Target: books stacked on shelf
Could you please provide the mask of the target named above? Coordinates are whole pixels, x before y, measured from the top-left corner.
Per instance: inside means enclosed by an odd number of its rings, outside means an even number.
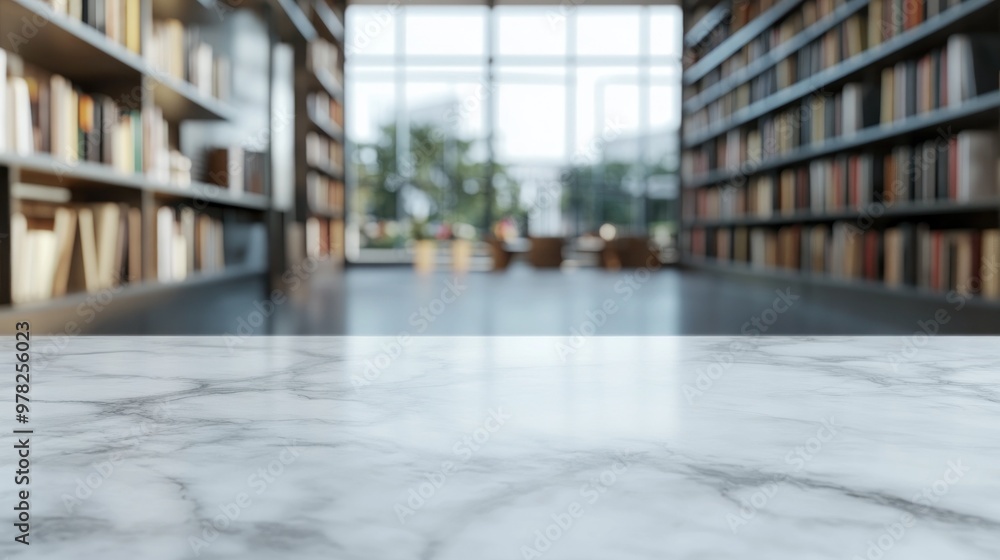
[[[704,39],[695,45],[690,45],[685,55],[685,59],[693,63],[698,61],[705,54],[718,46],[734,33],[761,14],[765,12],[775,4],[775,0],[742,0],[733,2],[726,17],[720,18],[719,23],[712,31],[706,34]]]
[[[817,94],[802,100],[798,105],[761,118],[758,125],[742,129],[736,128],[700,146],[685,151],[682,157],[682,171],[686,177],[691,178],[722,170],[737,173],[743,170],[750,170],[774,157],[785,155],[805,146],[819,145],[831,139],[849,137],[866,128],[878,124],[878,89],[859,83],[847,83],[840,92],[832,95]]]
[[[307,176],[307,195],[309,207],[320,211],[341,214],[344,207],[344,183],[339,180],[335,180],[311,171]]]
[[[324,92],[310,94],[307,98],[307,109],[311,115],[320,122],[325,123],[330,123],[335,130],[343,131],[344,121],[343,105],[337,99],[333,99]]]
[[[960,3],[947,0],[941,0],[931,11],[930,2],[899,5],[898,0],[869,3],[869,13],[859,12],[851,15],[816,39],[791,53],[750,80],[743,82],[686,116],[684,130],[686,135],[732,116],[742,110],[788,87],[852,58],[894,36],[920,25],[930,11],[938,13]],[[933,108],[933,100],[937,99],[940,107],[949,104],[940,100],[944,93],[933,91],[940,85],[965,93],[956,99],[963,100],[997,88],[997,42],[995,37],[978,34],[952,36],[947,42],[952,48],[938,49],[919,60],[905,61],[888,70],[893,77],[912,85],[899,98],[899,106],[905,109],[908,98],[921,91],[924,106]],[[685,88],[685,101],[691,99],[756,58],[752,53],[760,54],[773,49],[776,43],[768,37],[794,37],[797,29],[817,25],[844,1],[830,5],[824,16],[808,17],[794,12],[759,38],[747,44],[742,51],[697,82]],[[890,79],[883,74],[883,94],[892,89]],[[762,41],[768,47],[763,50],[754,44]],[[954,52],[950,57],[943,54],[945,50]],[[909,103],[916,107],[915,96]],[[922,69],[918,80],[917,67]],[[802,19],[802,25],[793,22]],[[811,4],[806,2],[803,9]]]
[[[171,77],[189,82],[203,95],[225,100],[229,98],[231,75],[229,58],[216,52],[210,44],[202,40],[199,28],[186,28],[183,22],[174,18],[154,21],[149,58],[154,69]]]
[[[707,73],[705,77],[685,88],[685,100],[693,97],[718,83],[722,78],[740,71],[798,35],[802,31],[827,20],[837,9],[848,2],[844,0],[807,0],[722,62],[718,67]],[[790,84],[796,80],[796,62],[811,64],[813,57],[831,56],[839,49],[856,48],[859,41],[866,41],[860,35],[867,30],[864,14],[854,14],[847,18],[850,22],[842,29],[835,27],[809,46],[809,55],[798,54],[795,58],[790,56],[772,67],[765,70],[747,84],[747,91],[766,90],[780,84]],[[689,52],[688,60],[694,62],[717,45],[714,40],[703,41]],[[715,33],[709,36],[714,39],[728,37],[729,33]],[[725,20],[721,20],[720,28],[725,28]],[[745,2],[733,2],[735,7]]]
[[[220,272],[225,269],[224,233],[223,222],[219,219],[186,206],[161,206],[156,213],[156,265],[157,277],[160,282],[174,282],[183,280],[195,272],[208,273]]]
[[[805,213],[819,215],[848,210],[863,210],[875,205],[886,207],[908,203],[929,203],[937,201],[968,202],[998,197],[1000,145],[997,132],[992,130],[965,130],[955,135],[938,138],[913,145],[899,145],[884,154],[867,153],[845,154],[812,160],[808,164],[783,168],[777,172],[753,176],[745,184],[713,186],[699,189],[686,199],[685,215],[690,219],[716,219],[749,216],[758,218]]]
[[[316,73],[329,75],[334,81],[337,88],[343,88],[343,73],[340,59],[341,55],[339,47],[334,43],[321,39],[317,39],[308,43],[307,48],[307,68]]]
[[[950,106],[956,107],[976,96],[997,90],[1000,71],[1000,37],[985,35],[952,35],[944,47],[935,49],[920,58],[898,62],[894,66],[883,68],[881,75],[881,101],[880,122],[885,125],[937,109]]]
[[[141,281],[142,275],[141,250],[141,217],[139,209],[116,203],[81,205],[58,205],[22,202],[21,207],[11,218],[12,277],[11,294],[13,303],[39,302],[77,292],[95,292],[116,287],[124,283]]]
[[[103,33],[113,41],[123,45],[134,53],[141,53],[141,0],[46,0],[47,4],[51,6],[54,12],[66,15],[72,19],[79,21]]]
[[[330,170],[335,173],[342,173],[344,157],[343,146],[340,142],[335,141],[315,132],[309,132],[306,137],[306,160],[308,165]]]
[[[207,155],[207,163],[204,181],[225,188],[235,195],[245,192],[257,194],[264,194],[266,154],[237,147],[211,149]]]
[[[330,257],[337,259],[342,259],[344,254],[344,223],[340,220],[330,220],[323,218],[314,217],[307,219],[305,231],[306,235],[306,253],[309,258],[322,259]]]
[[[907,223],[881,230],[859,228],[855,223],[836,222],[831,225],[792,225],[780,228],[748,227],[722,228],[712,232],[701,229],[691,231],[689,248],[693,255],[722,262],[742,262],[756,269],[778,269],[842,279],[878,282],[890,287],[908,286],[934,292],[953,292],[965,295],[979,294],[994,299],[1000,297],[1000,229],[935,229],[923,223]]]
[[[26,63],[16,55],[0,50],[0,88],[5,92],[6,104],[3,108],[1,149],[17,154],[48,153],[62,161],[69,162],[85,161],[109,165],[124,173],[143,172],[143,126],[140,110],[121,106],[108,96],[84,91],[60,75],[50,73]]]
[[[170,133],[170,125],[164,117],[161,109],[155,106],[145,113],[148,117],[145,126],[145,152],[144,157],[146,174],[153,180],[182,187],[190,186],[192,178],[192,164],[191,159],[184,155],[172,145]]]

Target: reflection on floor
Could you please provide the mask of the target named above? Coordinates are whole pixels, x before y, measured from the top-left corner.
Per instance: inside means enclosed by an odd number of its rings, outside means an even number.
[[[562,270],[537,270],[521,264],[503,273],[474,273],[458,276],[445,272],[420,277],[407,267],[354,267],[338,278],[313,287],[302,305],[289,307],[274,325],[275,334],[424,335],[598,335],[749,335],[911,334],[920,328],[917,322],[931,319],[943,307],[949,319],[940,332],[977,334],[997,329],[996,310],[968,306],[959,309],[942,299],[916,299],[770,280],[666,269],[649,274],[633,271],[614,272],[592,269]]]

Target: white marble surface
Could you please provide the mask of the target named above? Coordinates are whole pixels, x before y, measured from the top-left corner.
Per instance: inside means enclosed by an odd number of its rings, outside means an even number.
[[[8,522],[0,557],[51,559],[332,559],[336,560],[649,559],[1000,559],[1000,340],[989,338],[742,338],[591,338],[562,361],[556,338],[413,338],[392,361],[380,355],[387,338],[247,339],[231,354],[222,338],[78,338],[36,370],[32,382],[32,545],[16,545]],[[6,517],[13,504],[13,450],[7,445],[3,455]],[[359,385],[367,361],[389,366]]]

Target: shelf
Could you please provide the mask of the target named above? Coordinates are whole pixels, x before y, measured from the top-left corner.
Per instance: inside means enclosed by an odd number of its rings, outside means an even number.
[[[335,211],[313,208],[309,208],[309,214],[314,217],[330,220],[343,220],[343,213]]]
[[[341,18],[333,9],[328,6],[324,0],[314,0],[313,3],[315,14],[321,24],[316,27],[324,38],[334,41],[342,47],[344,45],[345,27]]]
[[[148,77],[149,83],[148,89],[152,90],[154,101],[162,110],[165,118],[171,122],[179,122],[185,120],[230,120],[234,118],[234,112],[230,106],[221,100],[205,95],[201,92],[191,83],[160,72],[151,71]]]
[[[219,22],[235,8],[225,7],[214,0],[152,0],[152,12],[154,19],[177,19],[187,22],[207,23],[213,21]]]
[[[742,262],[724,261],[686,257],[681,266],[691,269],[727,274],[809,284],[828,288],[843,289],[882,297],[886,296],[907,299],[918,299],[934,303],[946,304],[947,293],[930,291],[911,286],[888,287],[882,282],[842,279],[829,276],[775,268],[756,268]],[[1000,300],[988,300],[976,295],[965,300],[968,304],[979,307],[994,309],[1000,309]]]
[[[31,184],[68,188],[92,188],[111,187],[126,191],[144,191],[160,195],[193,200],[202,200],[210,204],[258,210],[267,209],[269,205],[265,196],[251,193],[234,196],[224,189],[195,181],[191,186],[183,187],[152,181],[140,174],[124,174],[106,165],[89,162],[63,162],[46,154],[22,155],[0,153],[0,166],[16,168],[21,171],[21,182]]]
[[[926,50],[925,41],[944,40],[950,35],[959,31],[961,27],[983,21],[996,21],[988,16],[997,14],[996,0],[966,0],[918,26],[892,38],[847,60],[827,69],[746,107],[738,112],[697,134],[692,134],[683,139],[684,149],[702,144],[724,133],[784,107],[824,88],[844,83],[874,68],[889,65]]]
[[[344,135],[343,130],[338,127],[331,122],[324,122],[320,119],[311,111],[309,111],[309,121],[313,129],[323,134],[329,138],[342,144],[344,141]]]
[[[142,58],[95,29],[66,15],[57,13],[48,5],[38,0],[0,0],[0,35],[3,39],[3,48],[16,53],[26,61],[63,76],[77,84],[106,93],[115,93],[107,90],[109,84],[114,84],[115,90],[123,91],[140,84],[145,64]],[[35,32],[29,38],[25,33],[26,29]]]
[[[163,283],[151,281],[117,287],[114,295],[115,299],[141,297],[214,284],[222,284],[265,275],[267,269],[240,265],[235,265],[215,273],[194,273],[182,282]],[[24,314],[43,312],[53,310],[75,310],[82,304],[92,301],[95,294],[91,292],[77,292],[66,296],[46,301],[0,306],[0,317],[15,315],[22,318]]]
[[[684,73],[683,85],[690,85],[701,79],[746,45],[765,31],[798,6],[804,0],[782,0],[762,14],[756,17],[726,39],[706,56],[690,67]]]
[[[310,90],[324,92],[331,97],[342,103],[344,95],[343,88],[329,72],[325,70],[310,70],[306,69],[303,74],[306,80],[305,87]]]
[[[904,202],[881,208],[876,217],[875,212],[853,209],[846,209],[842,211],[821,214],[800,211],[792,214],[780,214],[769,217],[737,216],[726,218],[693,220],[684,222],[685,229],[698,227],[715,228],[766,226],[779,226],[795,224],[824,223],[843,221],[855,221],[867,217],[875,221],[880,221],[904,218],[924,218],[935,216],[981,214],[996,214],[1000,217],[1000,197],[986,200],[963,202],[940,200],[920,202]]]
[[[690,49],[695,47],[707,37],[732,14],[727,2],[721,2],[706,14],[703,18],[698,21],[684,37],[684,48]]]
[[[245,192],[234,196],[228,189],[211,184],[198,182],[192,182],[191,186],[183,187],[167,185],[153,186],[148,189],[157,195],[167,197],[182,199],[188,199],[210,204],[254,210],[266,210],[269,206],[267,197],[261,194]]]
[[[771,50],[765,55],[754,60],[746,66],[703,91],[683,104],[684,110],[690,113],[698,110],[721,98],[727,93],[748,82],[770,69],[778,65],[778,63],[819,38],[829,31],[869,5],[870,0],[853,0],[839,7],[826,17],[812,25],[784,43]]]
[[[343,171],[339,170],[328,164],[315,164],[309,163],[307,165],[310,170],[317,172],[333,180],[344,181],[345,177]]]
[[[266,0],[265,4],[271,8],[279,35],[283,40],[290,41],[300,40],[309,41],[314,40],[317,36],[316,28],[312,24],[307,15],[294,0]]]
[[[734,173],[726,170],[712,172],[684,182],[685,188],[698,188],[727,182],[806,162],[814,159],[844,152],[896,143],[911,136],[945,127],[953,134],[952,128],[976,127],[986,124],[995,125],[1000,117],[1000,90],[968,100],[958,107],[948,107],[910,117],[891,124],[868,127],[850,136],[831,139],[819,144],[805,146],[783,155],[767,159],[754,166],[753,173],[745,174],[741,172]]]

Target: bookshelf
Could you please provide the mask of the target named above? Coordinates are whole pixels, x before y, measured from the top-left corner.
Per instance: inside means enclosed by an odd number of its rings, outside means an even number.
[[[345,31],[344,22],[346,2],[337,0],[313,0],[308,4],[311,8],[310,22],[315,30],[314,36],[297,49],[296,104],[305,109],[297,112],[298,129],[303,131],[296,136],[296,183],[300,185],[297,207],[302,209],[298,216],[305,224],[306,255],[315,258],[328,258],[336,265],[344,264],[345,212],[346,190],[345,186],[344,83],[344,49]]]
[[[941,303],[957,293],[986,308],[1000,309],[1000,275],[987,264],[1000,259],[1000,151],[1000,58],[994,55],[1000,42],[1000,4],[994,0],[739,0],[687,3],[682,108],[682,263],[689,268],[810,286],[889,296],[904,302]]]
[[[275,89],[284,86],[303,96],[295,115],[303,113],[305,89],[290,75],[284,84],[275,76],[276,52],[285,44],[304,52],[307,43],[320,37],[310,18],[334,23],[337,5],[317,16],[291,0],[121,0],[83,3],[35,0],[0,0],[0,30],[5,38],[0,75],[4,102],[0,109],[0,259],[0,307],[0,317],[33,321],[33,327],[56,334],[79,322],[84,332],[203,332],[189,325],[194,320],[207,332],[231,331],[229,323],[252,301],[264,299],[274,281],[289,265],[283,250],[287,223],[306,220],[304,161],[293,170],[304,179],[288,185],[271,171],[273,154],[296,149],[290,140],[283,148],[275,123]],[[101,302],[96,322],[81,321],[81,308]],[[285,188],[295,191],[291,207],[274,202]],[[229,157],[222,176],[215,172],[218,153]],[[312,128],[296,123],[295,140]],[[19,103],[13,116],[7,104]]]

